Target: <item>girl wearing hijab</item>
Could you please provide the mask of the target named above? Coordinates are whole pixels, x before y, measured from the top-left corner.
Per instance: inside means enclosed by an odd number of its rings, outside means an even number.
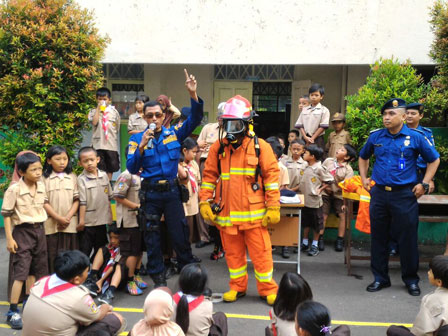
[[[135,324],[129,335],[136,336],[186,336],[179,325],[178,325],[170,319],[173,312],[173,299],[166,289],[161,287],[151,291],[144,301],[144,318]]]

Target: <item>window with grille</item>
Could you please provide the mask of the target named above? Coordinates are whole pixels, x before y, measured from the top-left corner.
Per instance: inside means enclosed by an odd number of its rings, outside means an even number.
[[[217,80],[288,80],[292,81],[294,77],[294,65],[214,65],[214,79]]]
[[[291,82],[253,82],[253,106],[255,111],[260,112],[277,112],[286,113],[286,104],[291,104]]]

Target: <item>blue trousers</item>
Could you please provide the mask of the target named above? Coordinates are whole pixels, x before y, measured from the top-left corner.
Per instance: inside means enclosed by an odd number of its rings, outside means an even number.
[[[419,279],[417,274],[419,265],[418,242],[418,219],[419,213],[417,200],[413,192],[411,187],[395,191],[386,191],[378,187],[371,188],[370,214],[371,230],[371,267],[375,280],[382,283],[390,282],[388,271],[389,251],[388,247],[391,235],[396,239],[400,250],[400,259],[402,278],[403,282],[407,285],[418,283]]]
[[[144,210],[147,214],[156,215],[160,218],[162,214],[164,215],[166,228],[169,238],[176,253],[177,260],[180,269],[187,264],[194,262],[189,241],[189,230],[186,221],[178,187],[174,185],[167,191],[162,192],[154,191],[148,191],[144,194],[146,198],[144,206]],[[147,222],[147,230],[144,234],[145,243],[147,247],[147,259],[148,257],[147,269],[149,274],[156,274],[164,272],[164,264],[161,246],[160,220],[152,220]]]

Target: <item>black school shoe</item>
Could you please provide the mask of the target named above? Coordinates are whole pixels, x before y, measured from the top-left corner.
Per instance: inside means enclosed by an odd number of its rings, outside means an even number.
[[[162,271],[162,273],[152,274],[150,276],[154,283],[154,288],[163,287],[167,287],[167,283],[166,280],[165,275]]]
[[[282,249],[282,253],[281,253],[283,258],[285,259],[289,259],[290,258],[290,254],[289,249],[287,246],[283,246]]]
[[[309,247],[309,244],[304,244],[302,243],[300,248],[301,252],[302,250],[303,252],[308,251]]]
[[[94,279],[90,278],[88,278],[83,284],[83,286],[87,288],[89,291],[91,296],[96,297],[98,294],[99,289]]]
[[[13,329],[17,330],[21,330],[23,327],[22,319],[20,313],[17,311],[13,311],[9,310],[6,315],[7,317],[7,324]]]
[[[318,246],[313,245],[312,244],[308,253],[308,256],[312,256],[313,257],[318,255],[319,254],[319,250]]]
[[[343,250],[344,244],[344,238],[340,237],[337,237],[336,242],[335,240],[335,245],[334,247],[335,251],[340,252],[344,251]]]
[[[409,294],[412,296],[419,296],[421,292],[419,287],[418,284],[411,284],[406,286]]]
[[[322,234],[320,237],[319,235],[318,243],[318,247],[319,251],[324,251],[325,249],[325,245],[324,240]]]
[[[114,295],[110,289],[108,288],[105,292],[98,297],[98,301],[99,301],[102,303],[112,305],[113,299],[114,299]]]

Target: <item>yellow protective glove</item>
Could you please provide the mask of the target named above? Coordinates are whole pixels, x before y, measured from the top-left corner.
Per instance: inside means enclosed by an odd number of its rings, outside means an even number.
[[[268,207],[266,213],[263,218],[262,220],[262,224],[265,228],[268,224],[277,224],[280,220],[280,207]]]
[[[210,224],[214,224],[212,222],[215,220],[216,216],[213,212],[211,208],[210,204],[208,201],[204,201],[199,203],[200,210],[201,216],[202,214],[203,219],[210,222]]]

